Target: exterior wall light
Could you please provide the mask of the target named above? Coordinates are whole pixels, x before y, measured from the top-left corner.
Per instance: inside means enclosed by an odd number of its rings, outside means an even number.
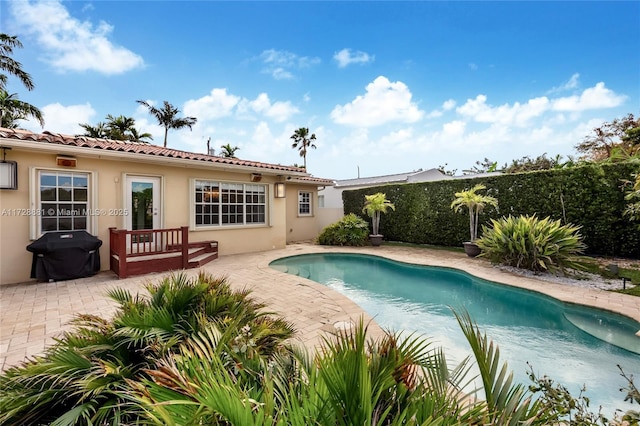
[[[4,189],[15,190],[18,188],[17,181],[17,161],[6,161],[6,151],[12,149],[9,147],[0,147],[1,150],[3,151],[2,160],[0,160],[0,189]]]
[[[277,198],[285,198],[286,193],[285,192],[285,184],[281,182],[278,182],[274,184],[274,197]]]

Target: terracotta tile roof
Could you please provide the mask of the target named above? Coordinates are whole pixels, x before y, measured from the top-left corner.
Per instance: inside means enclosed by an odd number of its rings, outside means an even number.
[[[0,138],[54,144],[100,150],[125,152],[152,156],[182,159],[220,164],[224,164],[295,173],[305,173],[304,169],[297,167],[243,160],[189,152],[144,143],[95,138],[83,136],[77,136],[57,134],[46,131],[40,134],[18,129],[9,129],[0,127]]]
[[[291,179],[290,182],[309,183],[314,183],[319,185],[332,186],[335,184],[335,181],[330,179],[316,177],[310,176],[299,176]]]

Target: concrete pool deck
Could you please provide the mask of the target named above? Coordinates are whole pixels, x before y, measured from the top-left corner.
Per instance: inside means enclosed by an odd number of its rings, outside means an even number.
[[[460,269],[480,278],[541,292],[562,301],[595,307],[625,315],[640,322],[640,297],[601,290],[562,285],[524,277],[492,267],[486,260],[468,258],[465,254],[448,251],[396,246],[366,247],[331,247],[302,243],[288,245],[285,249],[263,252],[223,256],[199,269],[184,271],[190,277],[202,271],[217,277],[225,275],[234,289],[250,288],[255,299],[266,304],[269,311],[276,313],[293,323],[296,329],[296,340],[311,349],[320,344],[323,337],[350,322],[355,324],[362,318],[368,323],[371,336],[379,335],[382,331],[360,307],[344,296],[325,286],[300,277],[280,272],[268,266],[271,261],[283,257],[302,254],[346,252],[377,255],[404,262]],[[153,274],[119,280],[112,272],[103,272],[93,277],[66,281],[15,284],[0,286],[0,372],[19,364],[28,358],[42,353],[45,348],[54,342],[54,338],[71,329],[68,323],[76,314],[89,313],[109,318],[115,311],[116,304],[105,295],[110,288],[123,288],[135,293],[144,293],[144,284],[157,282],[171,273]]]

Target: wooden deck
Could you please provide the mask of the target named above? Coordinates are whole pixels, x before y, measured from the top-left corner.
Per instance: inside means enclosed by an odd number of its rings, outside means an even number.
[[[110,234],[110,269],[117,274],[119,278],[150,273],[199,267],[217,258],[218,254],[218,241],[191,242],[188,241],[188,226],[178,228],[130,231],[109,228]]]

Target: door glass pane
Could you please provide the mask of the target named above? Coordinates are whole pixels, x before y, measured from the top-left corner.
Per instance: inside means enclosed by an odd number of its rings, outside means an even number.
[[[153,183],[145,182],[132,182],[131,186],[132,190],[132,203],[131,207],[132,223],[132,230],[136,230],[153,229]]]

